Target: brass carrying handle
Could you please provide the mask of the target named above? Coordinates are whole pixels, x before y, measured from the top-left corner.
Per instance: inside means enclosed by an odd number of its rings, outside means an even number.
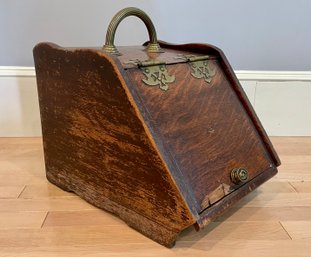
[[[108,27],[106,37],[105,45],[103,46],[103,50],[109,53],[117,55],[120,55],[120,53],[117,49],[114,44],[115,33],[118,26],[123,19],[129,16],[135,16],[139,18],[143,21],[147,28],[150,40],[150,41],[146,48],[146,51],[155,53],[162,52],[162,51],[157,41],[157,37],[155,28],[151,20],[147,14],[141,10],[137,8],[133,7],[129,7],[119,11],[112,19]]]

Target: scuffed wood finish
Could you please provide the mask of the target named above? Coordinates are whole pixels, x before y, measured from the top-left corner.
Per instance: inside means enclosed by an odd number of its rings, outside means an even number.
[[[142,82],[143,74],[139,69],[129,69],[128,72],[133,81],[131,90],[141,104],[142,112],[146,121],[154,132],[154,136],[167,147],[162,153],[165,157],[167,152],[174,161],[177,169],[185,179],[199,206],[198,213],[239,187],[231,181],[230,172],[235,168],[243,167],[249,171],[250,180],[274,165],[262,141],[239,99],[221,69],[217,60],[209,60],[209,66],[217,72],[209,85],[202,79],[191,77],[189,64],[179,64],[167,66],[169,74],[175,74],[176,79],[167,92],[162,91],[155,87],[148,87]]]
[[[82,50],[70,51],[47,44],[41,44],[34,49],[44,144],[47,178],[53,183],[66,190],[74,192],[93,204],[116,214],[136,229],[163,244],[171,246],[177,234],[182,230],[195,222],[164,164],[151,144],[142,125],[131,104],[112,64],[103,54],[90,50]]]
[[[183,63],[185,62],[184,58],[179,58],[184,55],[190,55],[194,53],[190,51],[185,51],[177,49],[172,49],[168,51],[167,50],[160,53],[150,53],[146,51],[144,46],[136,46],[130,47],[126,46],[117,47],[122,54],[123,55],[118,56],[118,61],[119,59],[120,63],[124,69],[133,68],[137,66],[130,60],[136,61],[135,60],[145,61],[148,60],[155,60],[169,64]],[[96,49],[99,50],[101,49]]]
[[[210,207],[205,210],[201,213],[201,218],[194,227],[198,230],[203,228],[222,215],[225,211],[231,207],[236,203],[242,198],[251,192],[274,175],[277,173],[276,169],[270,168],[259,175],[247,183],[247,187],[244,186],[234,191],[225,197],[222,198]]]
[[[262,139],[267,149],[270,153],[271,157],[274,161],[276,166],[280,166],[281,162],[277,154],[262,125],[250,103],[234,72],[225,55],[222,50],[212,45],[208,44],[202,44],[194,43],[178,45],[174,45],[163,41],[160,41],[159,43],[161,47],[174,50],[190,51],[196,53],[202,54],[213,55],[217,56],[221,65],[221,67],[227,78],[230,82],[230,84],[235,91],[253,123]]]
[[[155,54],[146,53],[143,47],[121,47],[122,56],[112,56],[98,49],[63,48],[49,43],[42,43],[35,47],[34,52],[41,116],[46,169],[46,174],[49,181],[67,191],[72,191],[94,205],[117,215],[129,225],[155,241],[168,247],[172,247],[178,234],[192,224],[199,230],[214,220],[243,197],[276,174],[279,161],[272,146],[238,82],[232,75],[232,71],[223,54],[216,48],[206,45],[175,46],[162,43],[163,53]],[[144,77],[141,70],[131,62],[136,59],[140,61],[153,60],[166,62],[169,74],[173,74],[176,78],[166,92],[156,87],[147,86],[141,81]],[[181,54],[209,55],[209,67],[216,72],[209,84],[192,76],[190,65],[180,58]],[[235,168],[246,168],[249,173],[249,180],[244,184],[236,185],[231,180],[230,173]],[[22,195],[27,196],[27,191]]]

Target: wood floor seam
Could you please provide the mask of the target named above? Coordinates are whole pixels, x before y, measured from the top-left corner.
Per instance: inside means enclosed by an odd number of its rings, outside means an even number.
[[[293,240],[291,236],[287,230],[286,230],[281,221],[279,221],[280,226],[281,226],[286,233],[290,239],[291,240]]]
[[[289,181],[288,180],[289,185],[293,188],[296,193],[299,193],[294,185]]]
[[[40,228],[43,228],[46,220],[49,214],[49,211],[48,211],[45,216],[45,218],[44,218]]]
[[[26,188],[26,184],[21,191],[17,198],[20,198],[22,194],[25,190]]]

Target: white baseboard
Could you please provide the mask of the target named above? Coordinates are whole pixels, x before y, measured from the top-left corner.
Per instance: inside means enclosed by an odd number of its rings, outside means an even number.
[[[239,80],[258,81],[311,81],[311,71],[262,71],[240,70],[236,70],[235,73]],[[0,66],[0,77],[35,77],[35,71],[34,67],[7,66]]]
[[[270,136],[311,136],[311,71],[235,71],[257,114],[264,126]],[[35,71],[33,67],[12,67],[0,66],[0,137],[22,137],[41,136],[40,120],[35,75]]]
[[[11,66],[0,66],[0,78],[3,77],[35,77],[35,71],[34,67],[29,67]]]
[[[254,71],[240,70],[235,72],[239,80],[263,81],[311,81],[311,71]]]

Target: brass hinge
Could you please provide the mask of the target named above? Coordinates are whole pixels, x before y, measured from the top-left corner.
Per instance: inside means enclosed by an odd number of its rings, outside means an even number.
[[[180,55],[175,58],[186,60],[184,61],[189,62],[189,66],[190,66],[192,70],[191,75],[196,78],[201,79],[203,78],[207,83],[211,83],[212,78],[216,73],[216,69],[213,69],[213,70],[209,67],[208,62],[209,56],[207,55],[200,56],[190,55]]]
[[[131,63],[137,65],[138,68],[140,68],[145,76],[145,78],[141,80],[147,85],[150,86],[159,86],[160,90],[167,91],[169,88],[169,84],[174,82],[175,80],[175,75],[170,75],[167,70],[165,62],[161,62],[156,60],[151,60],[141,61],[137,59],[138,60],[131,60],[127,63]]]

